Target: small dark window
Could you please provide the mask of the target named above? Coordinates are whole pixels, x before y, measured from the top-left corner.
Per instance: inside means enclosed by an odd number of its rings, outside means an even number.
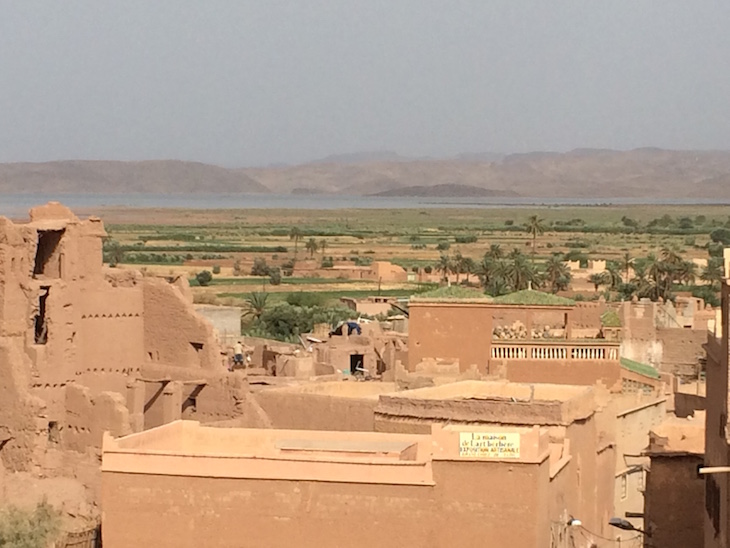
[[[47,300],[50,291],[50,287],[41,287],[41,292],[39,296],[38,311],[34,319],[34,340],[35,344],[46,345],[48,338],[48,326],[46,318],[46,308]]]
[[[60,433],[59,426],[57,421],[49,421],[48,426],[48,441],[51,443],[56,443],[56,444],[60,442]]]

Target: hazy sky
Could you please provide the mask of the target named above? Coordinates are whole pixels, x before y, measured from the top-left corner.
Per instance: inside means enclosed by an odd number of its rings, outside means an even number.
[[[440,156],[479,151],[567,150],[578,147],[632,148],[642,146],[730,150],[730,3],[726,0],[472,0],[116,0],[0,0],[0,161],[41,161],[55,159],[131,159],[176,158],[237,166],[306,161],[331,154],[390,149],[405,155]]]

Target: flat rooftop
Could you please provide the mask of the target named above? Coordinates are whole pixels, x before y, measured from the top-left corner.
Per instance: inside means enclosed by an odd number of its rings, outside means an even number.
[[[433,428],[430,434],[423,435],[368,432],[344,432],[206,427],[197,422],[180,420],[149,430],[114,439],[105,433],[102,450],[102,472],[191,477],[339,482],[344,483],[373,483],[401,485],[434,485],[433,462],[439,460],[459,461],[540,463],[550,457],[548,430],[537,427],[512,427],[468,425],[453,425]]]

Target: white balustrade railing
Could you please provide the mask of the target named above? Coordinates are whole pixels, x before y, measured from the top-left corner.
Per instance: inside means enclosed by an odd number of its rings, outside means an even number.
[[[501,343],[492,345],[491,354],[491,359],[514,360],[581,360],[585,361],[598,360],[619,361],[619,345],[593,345],[589,344],[581,345],[570,344],[566,345],[532,345],[528,343],[515,343],[507,344]]]

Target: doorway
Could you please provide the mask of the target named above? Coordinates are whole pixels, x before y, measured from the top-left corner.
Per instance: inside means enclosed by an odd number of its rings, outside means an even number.
[[[364,355],[360,354],[351,354],[350,357],[350,374],[354,375],[359,372],[363,372],[364,368]]]

